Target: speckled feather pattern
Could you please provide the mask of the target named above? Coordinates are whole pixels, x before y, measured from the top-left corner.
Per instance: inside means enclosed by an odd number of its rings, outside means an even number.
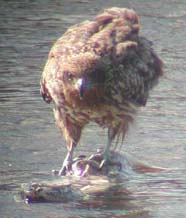
[[[61,129],[67,142],[67,146],[70,141],[78,142],[80,138],[82,129],[88,122],[93,121],[105,128],[112,129],[113,137],[118,136],[122,136],[122,140],[128,128],[128,124],[132,121],[138,107],[145,105],[149,95],[149,91],[157,84],[159,78],[162,74],[162,62],[155,53],[152,48],[151,42],[144,38],[139,36],[139,22],[138,17],[133,10],[122,8],[110,8],[97,15],[94,20],[80,23],[69,28],[63,36],[57,40],[50,52],[43,73],[41,81],[41,92],[46,102],[54,101],[54,114],[58,125]],[[87,87],[82,98],[75,87],[73,82],[82,77],[86,79]]]

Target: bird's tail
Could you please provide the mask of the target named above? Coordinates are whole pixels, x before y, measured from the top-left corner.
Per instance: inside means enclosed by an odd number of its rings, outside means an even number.
[[[49,93],[47,88],[46,87],[45,81],[41,81],[40,85],[41,83],[40,93],[42,96],[44,101],[49,104],[52,100],[52,98]]]

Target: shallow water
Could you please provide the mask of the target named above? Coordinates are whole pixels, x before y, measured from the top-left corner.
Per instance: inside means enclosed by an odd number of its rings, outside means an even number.
[[[186,42],[185,38],[186,32],[186,5],[185,0],[159,0],[155,1],[135,0],[116,1],[112,0],[70,0],[62,1],[58,0],[18,1],[1,1],[0,1],[0,131],[0,217],[67,217],[71,218],[86,217],[125,217],[142,218],[186,217],[186,141],[185,137],[186,123],[185,109],[186,105],[186,61]],[[70,25],[92,17],[101,9],[111,6],[129,7],[135,9],[140,16],[142,29],[141,33],[154,42],[154,47],[164,61],[166,74],[152,93],[147,106],[140,111],[137,118],[128,135],[122,149],[139,159],[148,162],[149,164],[169,168],[169,171],[159,173],[133,174],[126,177],[123,182],[122,187],[130,192],[129,197],[122,193],[105,197],[100,196],[80,202],[69,202],[62,204],[35,204],[27,205],[22,202],[16,202],[14,196],[22,183],[29,182],[34,179],[45,179],[50,177],[50,170],[59,167],[66,152],[64,142],[54,124],[51,106],[44,103],[39,95],[39,81],[49,50],[54,42]],[[97,147],[104,147],[106,138],[104,132],[94,125],[89,125],[78,148],[78,152],[88,154],[95,151]]]

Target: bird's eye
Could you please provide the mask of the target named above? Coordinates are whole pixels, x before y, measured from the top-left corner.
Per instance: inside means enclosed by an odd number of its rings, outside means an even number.
[[[73,75],[69,73],[68,76],[68,81],[72,81],[73,79]]]
[[[65,72],[66,77],[65,75],[66,79],[67,80],[70,82],[73,80],[74,76],[69,72]]]

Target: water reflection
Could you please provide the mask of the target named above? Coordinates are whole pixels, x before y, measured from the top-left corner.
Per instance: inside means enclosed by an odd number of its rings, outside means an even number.
[[[186,78],[186,66],[185,62],[186,56],[185,42],[186,26],[186,5],[184,0],[168,1],[170,0],[144,1],[131,0],[127,1],[75,0],[65,1],[56,0],[36,1],[6,1],[1,0],[0,6],[0,130],[0,213],[2,218],[15,216],[20,217],[75,217],[159,217],[186,217],[186,195],[185,158],[186,154],[185,143],[186,118],[185,111],[186,103],[185,98],[186,88],[185,84]],[[134,8],[140,15],[143,34],[154,42],[154,47],[164,60],[166,73],[160,84],[152,93],[148,106],[140,112],[136,123],[131,130],[122,149],[141,159],[145,159],[150,164],[171,168],[170,172],[162,173],[137,175],[124,181],[123,187],[132,193],[128,200],[121,189],[115,193],[80,202],[69,202],[65,204],[39,204],[27,205],[13,201],[13,196],[21,184],[36,179],[48,179],[51,169],[58,167],[66,152],[64,142],[55,126],[50,106],[43,103],[39,94],[39,82],[41,73],[50,48],[55,40],[65,31],[68,26],[94,16],[102,7],[117,6]],[[95,152],[96,148],[105,145],[104,133],[91,124],[86,131],[78,152]]]

